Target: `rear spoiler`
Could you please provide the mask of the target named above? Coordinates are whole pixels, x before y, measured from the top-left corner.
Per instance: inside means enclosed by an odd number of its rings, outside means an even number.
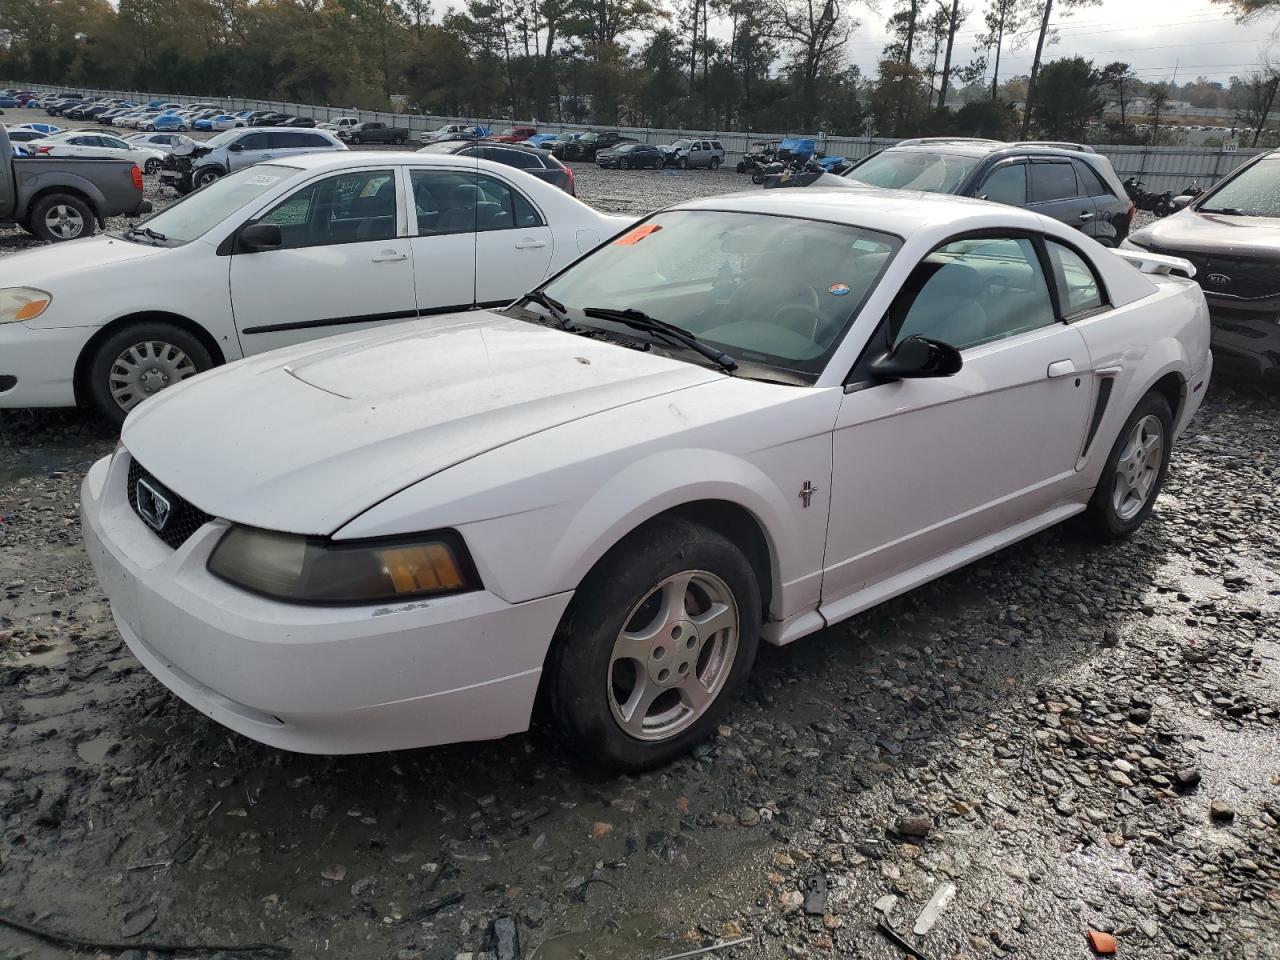
[[[1192,263],[1182,258],[1152,253],[1137,249],[1112,249],[1113,253],[1128,261],[1142,273],[1168,276],[1176,274],[1192,280],[1195,276],[1196,270]]]

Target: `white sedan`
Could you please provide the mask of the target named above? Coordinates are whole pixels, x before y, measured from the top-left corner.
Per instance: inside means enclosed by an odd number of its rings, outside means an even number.
[[[69,130],[47,136],[39,140],[33,147],[34,154],[41,156],[79,158],[104,158],[133,160],[148,173],[155,173],[166,155],[164,151],[93,130]]]
[[[1142,524],[1156,502],[1174,441],[1199,407],[1211,370],[1208,310],[1186,262],[1136,255],[1141,270],[1068,227],[1024,210],[951,197],[807,189],[697,200],[654,214],[502,312],[467,313],[275,352],[212,372],[146,403],[125,422],[121,449],[89,470],[81,495],[87,548],[129,649],[172,691],[226,726],[265,743],[308,753],[365,752],[501,736],[526,729],[536,700],[546,705],[574,754],[627,770],[664,763],[715,729],[750,671],[759,640],[785,645],[1081,512],[1100,535],[1122,538]]]
[[[130,229],[70,244],[43,247],[0,259],[0,407],[92,405],[117,423],[138,403],[159,390],[220,363],[306,340],[479,306],[504,306],[634,220],[601,214],[554,186],[513,168],[472,156],[342,153],[287,155],[234,171]]]

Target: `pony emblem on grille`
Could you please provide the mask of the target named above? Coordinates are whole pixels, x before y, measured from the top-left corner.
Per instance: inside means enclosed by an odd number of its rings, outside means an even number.
[[[170,500],[144,479],[138,479],[136,486],[137,509],[141,517],[152,529],[158,533],[162,531],[169,518],[171,511],[171,505]]]

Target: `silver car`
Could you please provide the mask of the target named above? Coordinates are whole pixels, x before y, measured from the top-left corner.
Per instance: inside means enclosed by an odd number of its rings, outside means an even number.
[[[719,140],[683,138],[664,148],[659,148],[664,154],[666,164],[676,166],[682,169],[699,168],[717,169],[723,162],[726,154]]]
[[[163,163],[161,181],[183,194],[199,188],[229,173],[264,161],[309,153],[348,150],[347,146],[330,131],[306,128],[253,127],[228,130],[202,143],[193,143],[190,148],[175,149]]]

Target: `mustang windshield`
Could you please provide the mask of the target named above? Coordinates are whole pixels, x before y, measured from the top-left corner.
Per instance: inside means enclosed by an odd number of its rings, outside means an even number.
[[[811,382],[820,373],[865,299],[900,246],[898,238],[859,227],[778,216],[720,211],[673,211],[656,215],[591,254],[545,287],[546,294],[565,306],[577,326],[608,326],[607,311],[634,310],[682,329],[740,362],[768,366]]]
[[[144,221],[140,224],[161,235],[169,242],[184,243],[196,239],[287,177],[297,173],[299,168],[268,164],[258,164],[232,173],[199,190],[193,192],[178,202]]]

